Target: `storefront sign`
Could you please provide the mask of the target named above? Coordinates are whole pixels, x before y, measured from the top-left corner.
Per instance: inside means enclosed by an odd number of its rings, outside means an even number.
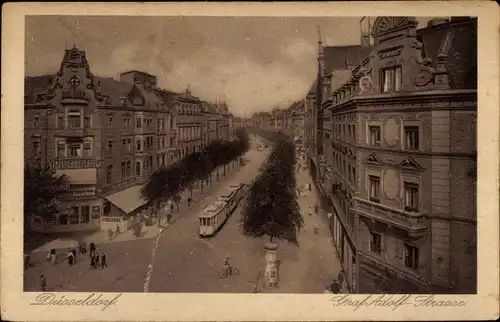
[[[95,196],[96,194],[95,188],[92,190],[74,191],[72,192],[72,196],[75,197],[84,197]]]
[[[100,168],[102,165],[102,160],[86,159],[79,159],[77,160],[61,160],[51,161],[50,166],[53,169],[59,170],[60,169],[77,169],[96,168]]]

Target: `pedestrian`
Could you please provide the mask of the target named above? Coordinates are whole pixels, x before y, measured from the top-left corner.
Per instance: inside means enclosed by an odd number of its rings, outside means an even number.
[[[51,262],[52,265],[56,264],[57,260],[56,259],[56,251],[55,249],[51,249],[50,251],[51,259],[50,258]]]
[[[95,268],[95,256],[91,256],[90,259],[90,265],[91,269]]]
[[[42,274],[41,274],[39,283],[39,287],[40,291],[45,292],[46,292],[47,286],[47,282],[45,276]]]
[[[70,250],[69,249],[67,256],[68,260],[68,264],[69,266],[73,266],[74,260],[74,255],[72,251]]]
[[[333,281],[330,286],[329,288],[331,292],[336,294],[340,292],[340,285],[337,280],[333,280]]]
[[[46,260],[49,261],[50,261],[51,257],[52,249],[49,249],[46,256]]]
[[[308,211],[308,215],[311,216],[312,216],[312,213],[313,211],[311,206],[309,206]]]
[[[90,257],[91,257],[95,255],[96,249],[95,245],[92,241],[90,244],[90,255],[89,253]]]
[[[188,204],[189,209],[191,206],[192,198],[190,197],[189,196],[187,200]]]
[[[319,205],[317,202],[315,205],[315,213],[318,214],[319,210]]]
[[[99,268],[100,265],[99,260],[99,256],[100,255],[96,254],[94,256],[94,268],[97,268],[95,269]]]
[[[85,241],[83,241],[82,244],[82,251],[81,249],[82,254],[86,254],[87,250],[87,246]]]
[[[103,252],[102,251],[100,258],[101,270],[105,267],[107,267],[107,263],[106,254]]]

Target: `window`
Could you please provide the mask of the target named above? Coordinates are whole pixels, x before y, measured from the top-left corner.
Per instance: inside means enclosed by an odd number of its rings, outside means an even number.
[[[132,152],[132,139],[127,139],[127,152]]]
[[[38,117],[34,117],[34,126],[35,128],[39,127],[39,118]]]
[[[369,128],[370,138],[370,142],[369,142],[371,146],[380,146],[381,135],[380,126],[370,126]]]
[[[81,128],[81,115],[79,111],[70,111],[68,114],[68,127],[71,128]]]
[[[164,165],[165,165],[165,156],[163,153],[162,157],[162,161],[161,164]]]
[[[81,212],[80,223],[89,223],[90,221],[90,206],[86,205],[88,206],[82,206],[81,208]]]
[[[80,157],[82,156],[81,145],[79,144],[72,144],[68,145],[68,156],[71,157]]]
[[[161,143],[161,138],[157,138],[157,144],[158,148],[162,148]]]
[[[59,116],[57,120],[59,130],[60,129],[64,129],[65,127],[64,121],[64,117],[63,116]]]
[[[33,141],[32,144],[32,151],[34,156],[39,156],[40,154],[40,142],[38,141]]]
[[[122,139],[122,147],[123,151],[126,151],[127,145],[127,141],[126,139]]]
[[[160,160],[161,162],[160,155],[157,155],[156,158],[156,163],[158,167],[161,163]]]
[[[381,91],[384,92],[397,91],[400,89],[402,80],[402,72],[401,67],[395,67],[397,68],[392,68],[383,70],[382,73],[382,78],[381,82],[382,86]]]
[[[119,173],[121,173],[121,177],[123,180],[126,176],[126,162],[121,162],[121,170],[120,168],[121,172]]]
[[[418,270],[419,259],[419,255],[418,248],[407,244],[405,242],[404,247],[404,260],[405,266],[414,270]]]
[[[61,142],[60,141],[57,145],[57,156],[61,158],[64,157],[65,157],[65,144]]]
[[[69,223],[72,224],[78,224],[79,222],[79,207],[71,207],[72,212],[71,210],[69,217]]]
[[[417,184],[404,182],[405,202],[405,210],[407,211],[418,212],[419,208],[419,197],[418,199],[419,192],[419,188]]]
[[[419,127],[417,126],[407,126],[403,129],[405,129],[405,148],[409,150],[418,150],[419,148]]]
[[[150,169],[153,168],[153,156],[149,156],[149,167]]]
[[[109,165],[107,168],[106,180],[107,184],[108,184],[112,183],[113,167],[112,165]]]
[[[369,176],[369,196],[371,201],[376,202],[380,202],[380,178],[375,176]]]
[[[108,153],[113,153],[114,146],[114,142],[110,140],[109,140],[107,144],[107,147]]]
[[[130,117],[124,117],[124,126],[125,128],[129,128],[130,124]]]
[[[127,161],[126,168],[126,176],[129,177],[131,176],[131,161]]]
[[[370,246],[370,251],[376,253],[376,254],[380,254],[381,252],[381,235],[377,233],[371,232],[370,233],[370,241],[369,248]]]
[[[140,162],[136,162],[136,176],[141,176],[141,164]]]
[[[142,141],[143,140],[140,139],[136,140],[136,151],[142,151],[142,147],[141,145]]]
[[[136,117],[136,126],[137,128],[141,128],[142,126],[142,119],[138,117],[137,119]]]
[[[84,117],[84,128],[90,128],[91,126],[91,118],[87,116],[88,117]]]
[[[90,142],[86,142],[82,145],[84,146],[84,157],[88,157],[92,156],[91,149],[91,144]]]

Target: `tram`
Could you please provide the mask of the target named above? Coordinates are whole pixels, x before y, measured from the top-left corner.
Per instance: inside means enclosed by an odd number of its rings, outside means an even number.
[[[245,191],[245,184],[237,184],[235,185],[229,185],[228,189],[212,203],[206,207],[198,216],[199,222],[199,235],[203,237],[208,237],[214,235],[228,219],[237,207],[244,195]]]

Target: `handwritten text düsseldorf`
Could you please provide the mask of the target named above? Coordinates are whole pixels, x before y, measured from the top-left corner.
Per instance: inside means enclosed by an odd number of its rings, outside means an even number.
[[[31,303],[31,305],[54,306],[86,306],[101,307],[101,311],[103,311],[109,307],[116,304],[118,299],[123,295],[119,294],[112,298],[111,297],[107,298],[102,294],[96,295],[96,293],[93,293],[84,298],[77,299],[73,297],[71,298],[64,295],[57,295],[54,293],[41,293],[36,297],[35,302]]]

